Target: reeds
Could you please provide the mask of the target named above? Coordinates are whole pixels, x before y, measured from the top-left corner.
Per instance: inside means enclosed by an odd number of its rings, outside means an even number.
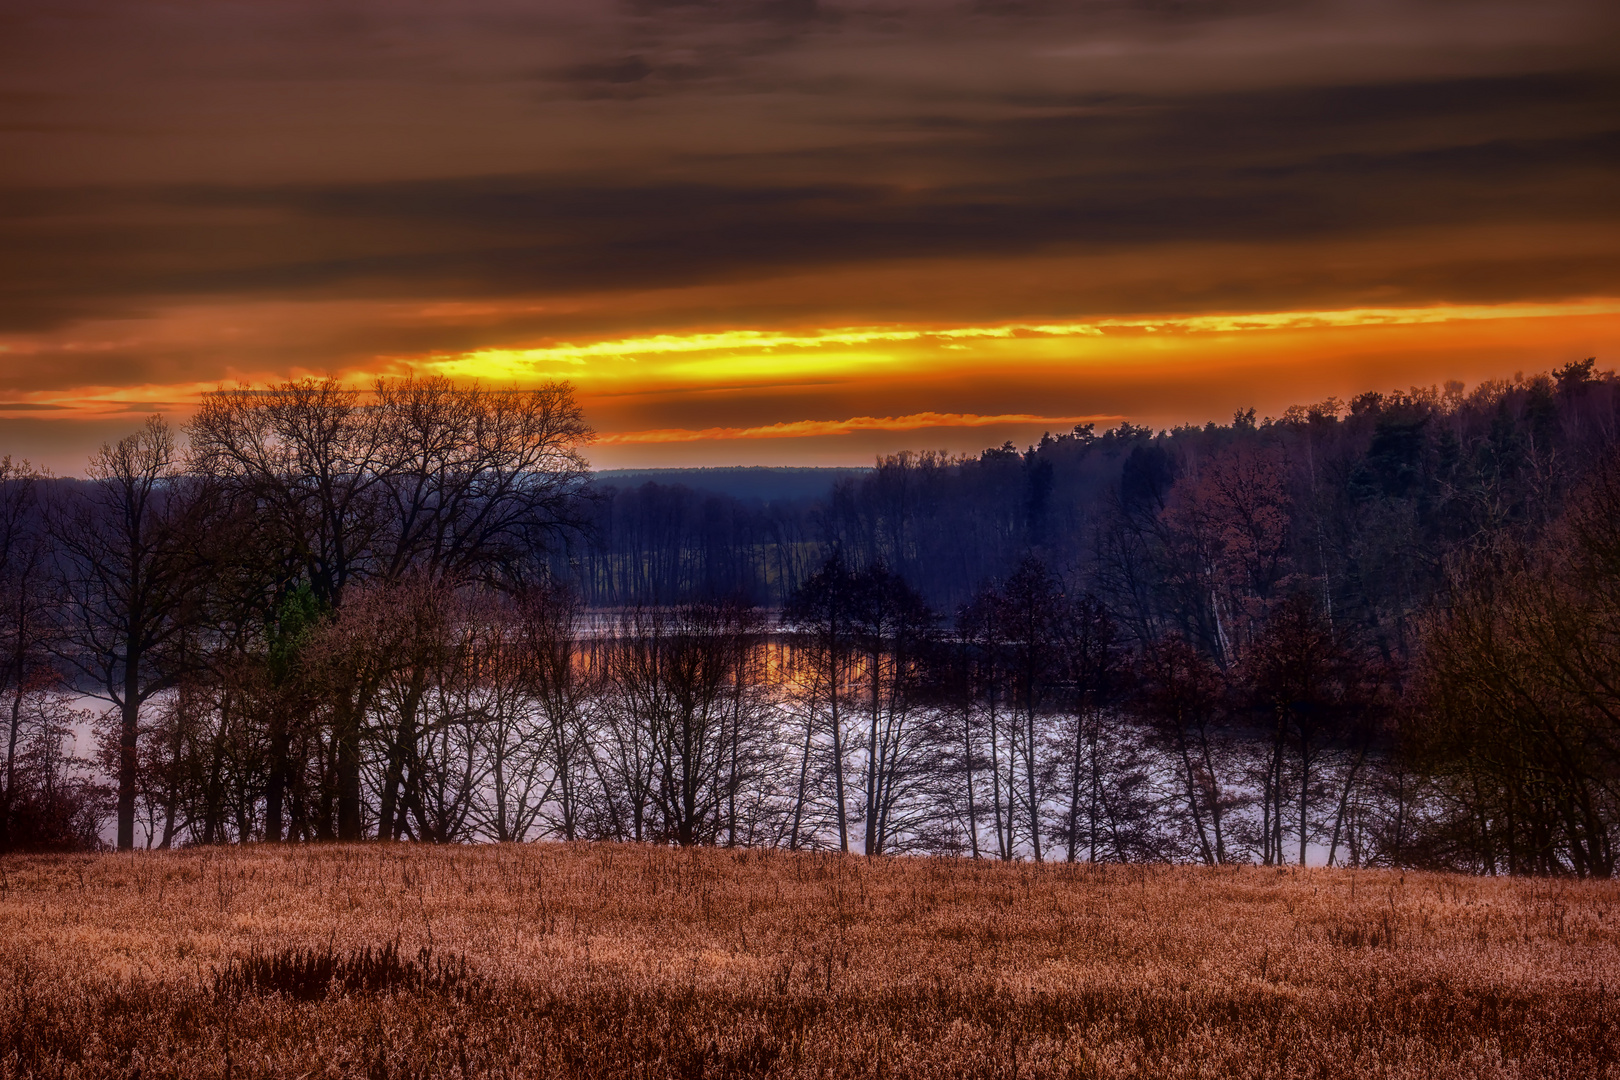
[[[1620,884],[1315,870],[1095,867],[597,845],[449,848],[399,846],[235,849],[115,856],[9,858],[0,863],[0,1076],[89,1076],[1018,1077],[1619,1077]]]
[[[319,1001],[333,995],[402,992],[418,994],[466,994],[477,985],[469,979],[465,956],[435,960],[427,947],[421,947],[415,960],[401,959],[397,940],[374,948],[369,945],[340,954],[330,944],[322,949],[285,946],[270,952],[257,950],[233,959],[211,974],[215,996],[238,997],[244,994],[275,994],[301,1001]]]

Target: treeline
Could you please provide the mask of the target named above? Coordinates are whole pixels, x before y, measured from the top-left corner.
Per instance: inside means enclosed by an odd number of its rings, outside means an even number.
[[[422,747],[414,717],[440,653],[409,653],[423,643],[403,617],[473,632],[467,618],[453,618],[447,598],[514,595],[545,577],[539,557],[560,533],[580,527],[586,467],[578,449],[589,433],[568,387],[555,384],[530,392],[493,391],[434,379],[381,380],[366,394],[323,380],[212,394],[188,426],[184,451],[160,417],[91,459],[87,483],[49,484],[6,460],[0,512],[7,728],[6,786],[0,797],[0,844],[41,846],[91,838],[99,830],[96,786],[49,752],[63,740],[63,688],[98,697],[99,770],[111,780],[116,844],[133,847],[140,817],[148,843],[215,842],[231,837],[358,839],[398,802],[407,758]],[[383,780],[370,783],[378,738],[387,742]]]
[[[939,610],[949,611],[1032,552],[1069,576],[1114,577],[1111,587],[1129,589],[1130,566],[1118,566],[1150,531],[1173,487],[1188,495],[1207,462],[1253,451],[1275,489],[1266,497],[1285,508],[1281,534],[1290,571],[1320,577],[1325,601],[1386,625],[1392,635],[1441,588],[1440,564],[1457,546],[1542,528],[1556,515],[1563,493],[1612,445],[1616,386],[1588,360],[1568,365],[1553,375],[1483,383],[1465,394],[1461,383],[1292,408],[1279,418],[1256,419],[1251,409],[1224,425],[1189,426],[1158,433],[1127,423],[1100,434],[1087,424],[1019,451],[1010,443],[970,458],[915,451],[888,456],[861,478],[841,478],[822,498],[741,498],[693,485],[610,481],[599,485],[587,541],[554,556],[554,572],[575,578],[593,607],[743,596],[764,607],[778,608],[835,547],[854,565],[884,565],[901,574]]]
[[[1611,876],[1620,809],[1616,633],[1620,628],[1620,383],[1585,360],[1546,377],[1358,398],[1156,434],[1127,424],[1098,435],[1091,427],[970,458],[902,453],[815,500],[743,500],[666,485],[589,486],[580,449],[589,434],[565,386],[519,395],[429,381],[384,382],[366,397],[324,382],[213,396],[188,428],[184,453],[159,422],[97,456],[87,483],[44,482],[12,466],[1,489],[8,734],[4,844],[87,844],[110,814],[120,845],[268,840],[601,838],[1099,860],[1312,861]],[[100,773],[62,761],[73,688],[100,696]]]

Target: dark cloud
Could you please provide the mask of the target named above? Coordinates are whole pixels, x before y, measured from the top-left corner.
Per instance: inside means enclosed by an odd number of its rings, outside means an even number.
[[[680,180],[602,173],[542,174],[269,186],[209,184],[11,189],[0,196],[0,327],[24,330],[176,297],[313,295],[459,298],[668,287],[887,261],[1143,249],[1189,241],[1267,245],[1418,229],[1620,223],[1620,81],[1603,75],[1543,75],[1176,97],[1119,96],[1017,118],[916,125],[904,144],[694,157]],[[1591,260],[1559,276],[1581,292],[1615,290],[1614,260]],[[1456,281],[1425,280],[1428,298],[1469,298],[1476,276],[1461,266]],[[1413,251],[1410,258],[1433,271],[1433,252]],[[1394,263],[1386,272],[1399,282],[1407,267]]]
[[[0,6],[0,347],[0,393],[14,398],[45,387],[207,384],[236,372],[355,369],[373,357],[698,327],[983,321],[1096,314],[1538,300],[1620,295],[1620,7],[1587,0],[933,0],[170,0],[16,0]],[[407,318],[388,308],[454,301],[501,311]],[[888,411],[914,412],[897,388]],[[997,409],[1031,411],[1028,395]]]
[[[616,85],[639,83],[646,79],[654,70],[642,57],[633,55],[614,60],[600,61],[574,66],[564,70],[563,77],[568,80],[586,83],[606,83]]]

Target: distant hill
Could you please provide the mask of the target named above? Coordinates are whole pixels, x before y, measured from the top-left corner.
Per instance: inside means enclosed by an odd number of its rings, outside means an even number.
[[[827,494],[838,480],[869,474],[869,468],[801,467],[754,467],[669,468],[671,469],[614,469],[597,471],[592,476],[597,483],[622,488],[633,488],[649,482],[665,485],[680,485],[690,489],[769,503],[819,498]]]

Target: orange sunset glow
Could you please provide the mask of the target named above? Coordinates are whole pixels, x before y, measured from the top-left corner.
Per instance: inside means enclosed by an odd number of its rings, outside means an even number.
[[[1244,5],[731,4],[353,4],[288,3],[12,5],[0,24],[0,435],[5,451],[74,474],[90,450],[155,410],[182,420],[209,389],[331,375],[361,386],[379,374],[442,374],[504,387],[570,381],[598,438],[588,454],[597,467],[861,463],[906,446],[963,452],[1088,423],[1170,427],[1388,388],[1501,378],[1620,351],[1619,94],[1609,5],[1455,3]]]

